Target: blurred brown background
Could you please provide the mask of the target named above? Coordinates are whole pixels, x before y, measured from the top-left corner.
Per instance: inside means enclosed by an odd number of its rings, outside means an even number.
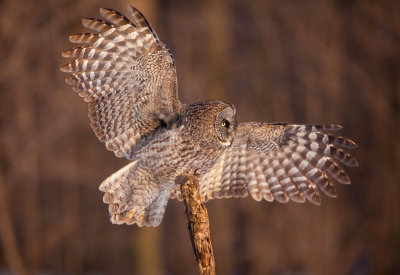
[[[0,273],[85,274],[195,274],[196,268],[180,202],[170,201],[162,225],[157,228],[143,228],[111,225],[98,187],[102,180],[127,163],[125,159],[118,159],[99,142],[89,127],[86,104],[64,83],[64,76],[57,68],[64,63],[59,52],[72,47],[67,38],[70,33],[85,32],[79,21],[84,17],[98,17],[99,7],[108,7],[125,12],[128,4],[134,5],[145,14],[161,38],[171,49],[176,59],[181,100],[188,103],[206,99],[220,99],[232,102],[238,107],[238,120],[277,121],[312,123],[338,123],[346,126],[340,134],[354,139],[361,146],[353,152],[360,163],[360,168],[347,169],[354,183],[349,186],[338,186],[338,200],[324,198],[321,208],[310,204],[256,202],[249,198],[211,201],[208,205],[218,274],[400,274],[400,145],[400,2],[351,0],[325,1],[241,1],[237,0],[207,1],[116,1],[109,3],[104,0],[20,1],[2,0],[0,7]]]

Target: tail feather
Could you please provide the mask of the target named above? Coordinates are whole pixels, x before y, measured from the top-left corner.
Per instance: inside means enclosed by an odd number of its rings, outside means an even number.
[[[169,197],[170,190],[160,185],[157,179],[149,168],[142,166],[140,162],[136,160],[121,169],[113,174],[102,183],[99,188],[104,193],[103,200],[106,204],[109,204],[109,211],[111,215],[111,222],[114,224],[136,224],[139,226],[157,226],[161,223]]]

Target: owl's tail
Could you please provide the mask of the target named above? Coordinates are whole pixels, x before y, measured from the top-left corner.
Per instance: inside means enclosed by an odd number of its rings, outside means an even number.
[[[161,223],[169,197],[170,189],[160,185],[158,181],[149,168],[142,166],[140,161],[136,160],[119,170],[103,181],[99,188],[104,193],[103,202],[109,205],[109,211],[111,215],[111,222],[114,224],[132,224],[136,223],[139,226],[157,226]]]

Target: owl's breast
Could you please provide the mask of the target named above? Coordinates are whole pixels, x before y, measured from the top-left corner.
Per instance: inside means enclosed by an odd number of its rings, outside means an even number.
[[[139,151],[136,157],[142,160],[142,163],[151,169],[158,178],[163,181],[174,181],[176,177],[183,173],[195,174],[200,176],[209,170],[214,165],[219,153],[215,148],[207,148],[194,141],[191,136],[186,133],[182,126],[173,130],[168,131],[146,146]]]

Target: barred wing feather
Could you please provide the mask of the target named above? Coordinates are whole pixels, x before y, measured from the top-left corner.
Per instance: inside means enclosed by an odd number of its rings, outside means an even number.
[[[89,104],[89,116],[93,130],[98,138],[105,143],[108,149],[114,151],[117,156],[132,159],[135,145],[146,139],[150,138],[162,128],[168,125],[180,115],[182,105],[178,98],[175,64],[172,56],[167,47],[163,44],[141,13],[133,7],[129,7],[130,20],[116,11],[108,9],[100,9],[100,14],[104,20],[87,18],[82,20],[83,26],[94,32],[71,35],[69,41],[83,45],[63,52],[64,57],[76,59],[60,68],[63,72],[72,74],[65,80]]]
[[[357,147],[354,142],[344,137],[332,135],[326,131],[340,130],[341,126],[335,125],[306,125],[274,124],[250,122],[239,124],[232,146],[228,147],[210,171],[200,178],[200,190],[202,197],[205,201],[216,198],[239,197],[245,197],[249,193],[257,201],[264,199],[270,201],[286,202],[292,200],[296,202],[304,202],[308,200],[315,204],[320,204],[319,188],[322,192],[331,197],[336,197],[336,190],[332,182],[336,181],[345,184],[349,184],[350,180],[345,171],[340,167],[339,162],[347,166],[358,166],[357,161],[342,149],[351,149]]]

